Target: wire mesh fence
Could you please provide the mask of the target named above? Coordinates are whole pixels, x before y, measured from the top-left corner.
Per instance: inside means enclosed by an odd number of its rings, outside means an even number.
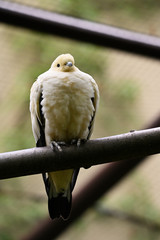
[[[101,98],[94,131],[93,138],[102,137],[126,132],[132,129],[141,129],[159,115],[159,95],[160,83],[159,78],[160,74],[159,61],[154,59],[147,58],[102,47],[91,44],[39,33],[7,25],[0,24],[0,46],[1,50],[0,61],[0,97],[1,101],[0,108],[0,130],[1,134],[0,141],[0,151],[4,152],[28,148],[35,146],[31,130],[29,110],[29,94],[30,88],[37,76],[48,69],[53,61],[59,54],[69,52],[75,57],[77,67],[93,76],[99,85]],[[118,3],[114,1],[66,1],[32,1],[26,0],[17,2],[48,10],[109,24],[159,36],[159,3],[151,0],[145,1],[122,1]],[[47,216],[47,207],[44,189],[40,175],[9,180],[0,181],[0,233],[1,239],[17,239],[28,232],[41,219]],[[160,184],[159,175],[160,167],[159,154],[147,160],[99,201],[99,205],[105,208],[114,209],[146,219],[153,223],[160,224],[160,203],[159,188]],[[95,208],[88,210],[81,219],[58,239],[98,239],[119,239],[160,239],[159,230],[151,229],[147,226],[125,221],[117,215],[112,216],[104,215]],[[100,166],[81,171],[75,190],[76,192],[102,168]]]

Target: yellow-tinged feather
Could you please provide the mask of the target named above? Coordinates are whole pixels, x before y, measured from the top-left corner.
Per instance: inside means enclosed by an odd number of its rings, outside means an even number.
[[[72,177],[73,171],[71,168],[70,170],[58,171],[54,172],[50,172],[49,175],[51,178],[55,187],[57,193],[64,193],[66,189],[68,189],[70,186],[69,185],[71,181]]]

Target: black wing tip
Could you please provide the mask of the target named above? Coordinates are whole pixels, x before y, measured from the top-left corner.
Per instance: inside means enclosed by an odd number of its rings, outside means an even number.
[[[76,182],[80,169],[75,169],[72,177],[71,186],[71,192],[72,192],[75,186]]]
[[[66,198],[68,197],[59,196],[57,197],[49,198],[48,201],[48,207],[50,218],[53,219],[62,217],[65,220],[67,220],[69,217],[71,210],[71,199],[70,201]]]

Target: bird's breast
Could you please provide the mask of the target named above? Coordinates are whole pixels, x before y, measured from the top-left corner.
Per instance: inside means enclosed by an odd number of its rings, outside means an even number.
[[[94,108],[92,104],[91,97],[93,97],[93,92],[92,85],[88,82],[84,80],[79,78],[75,80],[74,78],[54,79],[51,78],[44,82],[43,87],[43,91],[42,110],[44,114],[45,120],[45,126],[46,140],[48,145],[52,140],[59,141],[64,141],[68,142],[75,138],[86,138],[88,134],[88,127],[91,120],[93,114]]]

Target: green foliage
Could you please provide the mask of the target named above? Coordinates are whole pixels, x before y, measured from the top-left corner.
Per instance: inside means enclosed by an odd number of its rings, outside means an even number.
[[[122,11],[122,9],[124,13],[129,15],[130,13],[131,15],[132,16],[137,15],[137,10],[138,12],[138,13],[143,12],[144,8],[145,9],[149,11],[151,10],[156,11],[158,6],[160,6],[160,2],[155,1],[151,0],[140,0],[142,1],[136,0],[120,0],[122,1],[110,0],[106,1],[104,0],[100,0],[96,2],[97,8],[102,10],[104,9],[108,9],[112,11]],[[144,17],[146,16],[141,16]]]
[[[27,197],[26,201],[23,197],[18,198],[8,195],[1,194],[0,197],[0,203],[1,207],[0,208],[1,212],[0,217],[0,239],[3,240],[14,240],[19,239],[19,237],[25,234],[27,229],[30,229],[34,223],[44,216],[44,208],[42,203],[37,203],[33,201],[29,201]]]
[[[105,134],[104,136],[121,133],[124,131],[128,131],[128,129],[132,128],[132,126],[135,121],[135,115],[133,110],[138,96],[139,94],[139,89],[137,84],[132,80],[118,79],[114,82],[111,80],[100,82],[99,86],[100,86],[101,99],[100,100],[100,111],[99,111],[97,116],[98,120],[102,125],[105,130]]]
[[[128,179],[124,182],[124,186],[122,185],[119,187],[122,189],[116,190],[119,192],[118,196],[109,198],[107,195],[98,202],[103,208],[107,207],[107,209],[114,209],[114,213],[113,217],[114,223],[108,215],[98,215],[98,221],[105,222],[107,225],[111,223],[122,226],[122,231],[128,232],[128,238],[124,238],[131,240],[137,239],[141,240],[150,239],[158,240],[160,235],[159,231],[155,231],[152,227],[154,223],[160,224],[160,213],[159,208],[155,205],[151,195],[150,194],[150,184],[140,174],[135,173],[130,175]],[[144,224],[146,221],[149,225],[144,225],[139,223],[139,222],[127,220],[127,214],[132,216],[136,216],[137,220],[139,218],[143,221],[144,218]],[[117,210],[117,217],[116,214],[116,208]],[[123,212],[125,213],[123,216]]]
[[[127,107],[135,101],[139,92],[138,90],[138,86],[136,86],[135,81],[122,79],[112,87],[113,93],[113,99],[116,99],[117,103],[117,104],[121,105],[121,103],[127,106]],[[113,89],[114,86],[114,91]]]
[[[60,0],[59,2],[59,6],[57,3],[57,8],[60,9],[61,12],[64,12],[71,15],[75,16],[79,16],[79,17],[88,19],[89,18],[95,19],[95,18],[99,12],[97,11],[96,4],[93,4],[93,1],[90,0],[86,1],[76,0],[78,1],[70,0],[66,1],[64,0]]]
[[[154,205],[151,198],[149,189],[148,188],[149,184],[141,177],[137,175],[135,175],[135,177],[131,179],[133,179],[133,183],[131,188],[127,195],[126,195],[120,199],[119,200],[118,205],[119,205],[121,209],[125,210],[125,211],[133,213],[138,216],[142,216],[152,221],[156,221],[160,223],[160,213],[159,211]]]

